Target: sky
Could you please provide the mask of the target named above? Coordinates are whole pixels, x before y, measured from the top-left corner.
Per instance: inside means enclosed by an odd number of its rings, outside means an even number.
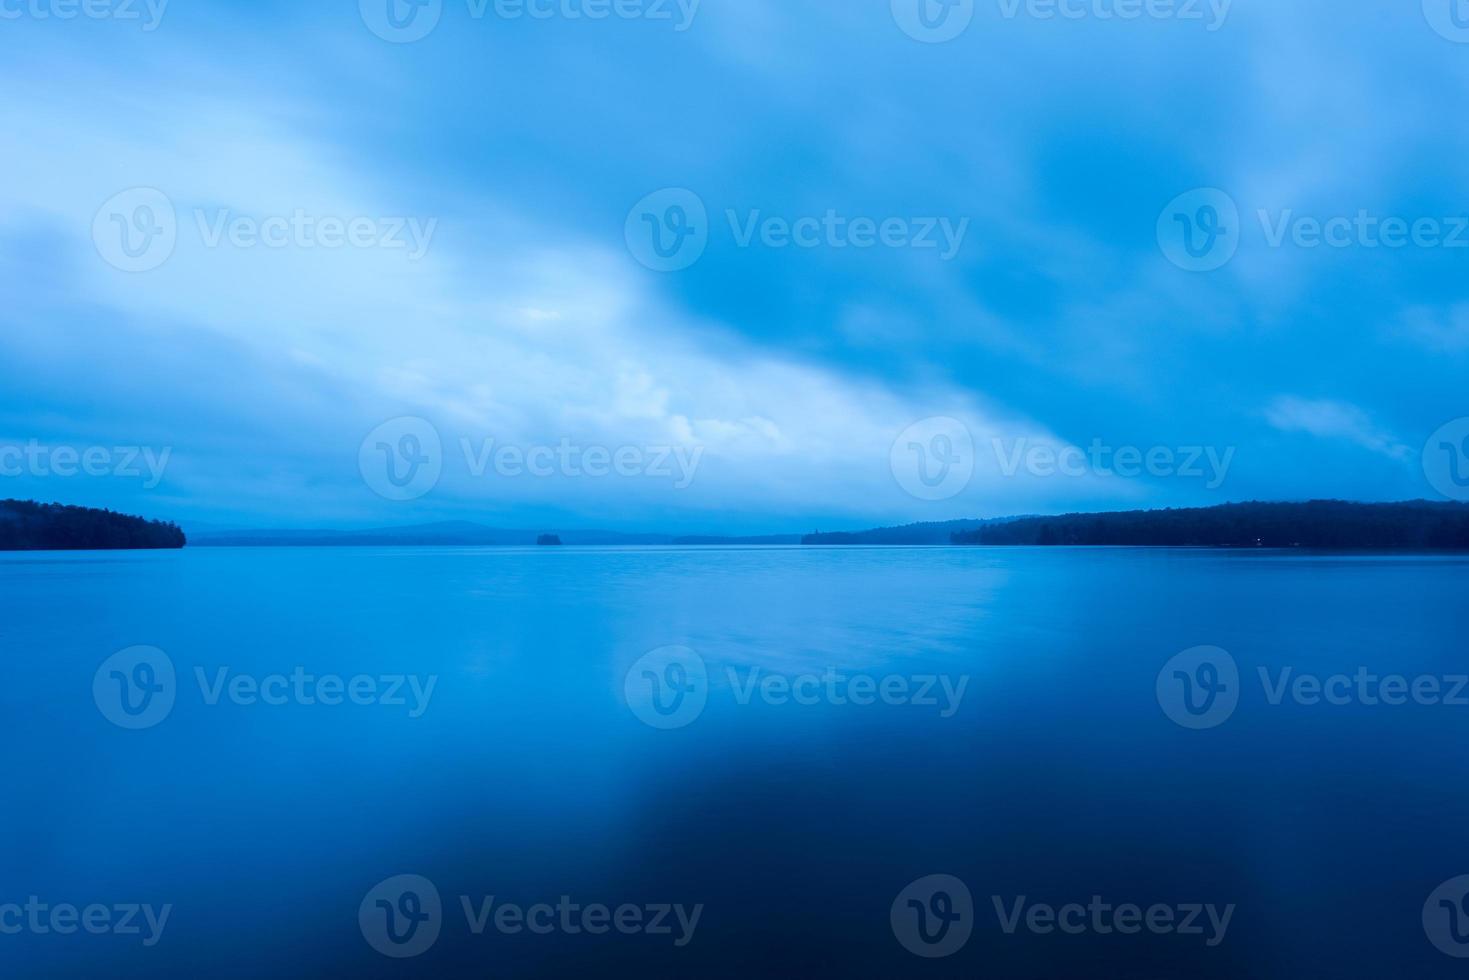
[[[199,0],[0,0],[0,495],[118,509],[200,528],[385,526],[467,519],[501,527],[788,533],[960,518],[1277,499],[1469,499],[1469,132],[1459,110],[1469,92],[1469,11],[1453,0],[701,0],[327,0],[312,4]]]

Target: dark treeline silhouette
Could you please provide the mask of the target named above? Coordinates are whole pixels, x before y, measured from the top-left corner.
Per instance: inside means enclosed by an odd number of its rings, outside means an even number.
[[[0,551],[60,550],[162,549],[183,548],[186,542],[185,533],[174,524],[148,520],[103,510],[30,501],[0,500]]]
[[[1176,509],[1024,518],[953,535],[954,544],[1038,546],[1164,546],[1181,547],[1357,549],[1469,549],[1469,504],[1421,501],[1381,504],[1368,504],[1326,500],[1301,503],[1241,503],[1194,509]]]

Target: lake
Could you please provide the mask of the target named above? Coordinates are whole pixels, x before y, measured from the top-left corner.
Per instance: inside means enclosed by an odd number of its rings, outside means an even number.
[[[6,751],[0,878],[0,955],[7,976],[941,976],[1030,977],[1459,976],[1469,952],[1469,766],[1468,557],[1107,549],[196,549],[179,552],[0,555],[0,649],[10,670],[0,693]]]

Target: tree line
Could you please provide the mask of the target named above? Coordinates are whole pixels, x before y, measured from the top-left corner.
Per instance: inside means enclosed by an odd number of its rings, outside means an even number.
[[[126,515],[108,510],[9,499],[0,501],[0,551],[57,550],[168,549],[185,547],[185,533],[175,524]]]
[[[1025,518],[953,534],[952,542],[963,545],[1064,546],[1157,546],[1174,547],[1364,549],[1469,549],[1469,504],[1422,501],[1381,504],[1321,500],[1302,503],[1238,503],[1205,508],[1120,512]]]

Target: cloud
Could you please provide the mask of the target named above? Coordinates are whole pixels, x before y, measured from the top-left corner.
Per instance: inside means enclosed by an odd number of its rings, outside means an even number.
[[[1400,319],[1394,332],[1432,351],[1451,354],[1457,354],[1469,350],[1469,304],[1462,303],[1443,309],[1437,309],[1425,306],[1416,306],[1406,310]]]
[[[1275,399],[1264,412],[1270,425],[1283,432],[1304,432],[1321,439],[1344,440],[1396,460],[1410,458],[1412,449],[1398,441],[1395,436],[1377,427],[1365,411],[1354,405],[1333,400],[1311,400],[1290,396],[1282,396]]]
[[[195,351],[200,364],[220,348],[238,348],[237,362],[274,363],[281,380],[333,394],[294,428],[268,375],[240,372],[237,386],[193,392],[193,416],[229,415],[234,424],[270,432],[270,459],[194,453],[208,433],[186,433],[190,417],[178,420],[170,490],[191,490],[219,505],[236,485],[235,506],[352,513],[376,503],[354,467],[359,440],[388,417],[423,416],[439,428],[450,460],[484,445],[618,447],[698,446],[703,452],[699,481],[685,492],[661,484],[567,479],[488,481],[449,465],[432,504],[466,509],[517,505],[651,515],[673,507],[704,513],[741,510],[912,515],[921,512],[894,480],[888,457],[896,436],[919,419],[945,415],[965,420],[978,447],[999,438],[1050,441],[1046,428],[941,381],[907,388],[754,345],[720,323],[705,321],[662,296],[628,255],[567,229],[534,222],[497,199],[480,199],[442,222],[429,250],[417,260],[402,250],[235,244],[211,234],[225,215],[260,222],[275,216],[381,220],[414,214],[420,200],[375,181],[372,170],[280,120],[314,116],[305,104],[257,114],[244,98],[180,94],[137,78],[124,114],[104,99],[45,95],[46,105],[0,112],[16,140],[9,164],[25,178],[0,187],[0,208],[49,228],[56,268],[67,270],[69,293],[103,315],[88,320],[77,306],[54,303],[25,314],[51,328],[30,343],[74,348],[96,343],[94,333],[136,331],[135,358],[146,363],[164,327],[171,350]],[[132,184],[159,189],[177,212],[177,244],[160,268],[123,273],[102,261],[91,240],[95,207]],[[971,494],[935,517],[958,516],[1048,495],[983,468]]]

